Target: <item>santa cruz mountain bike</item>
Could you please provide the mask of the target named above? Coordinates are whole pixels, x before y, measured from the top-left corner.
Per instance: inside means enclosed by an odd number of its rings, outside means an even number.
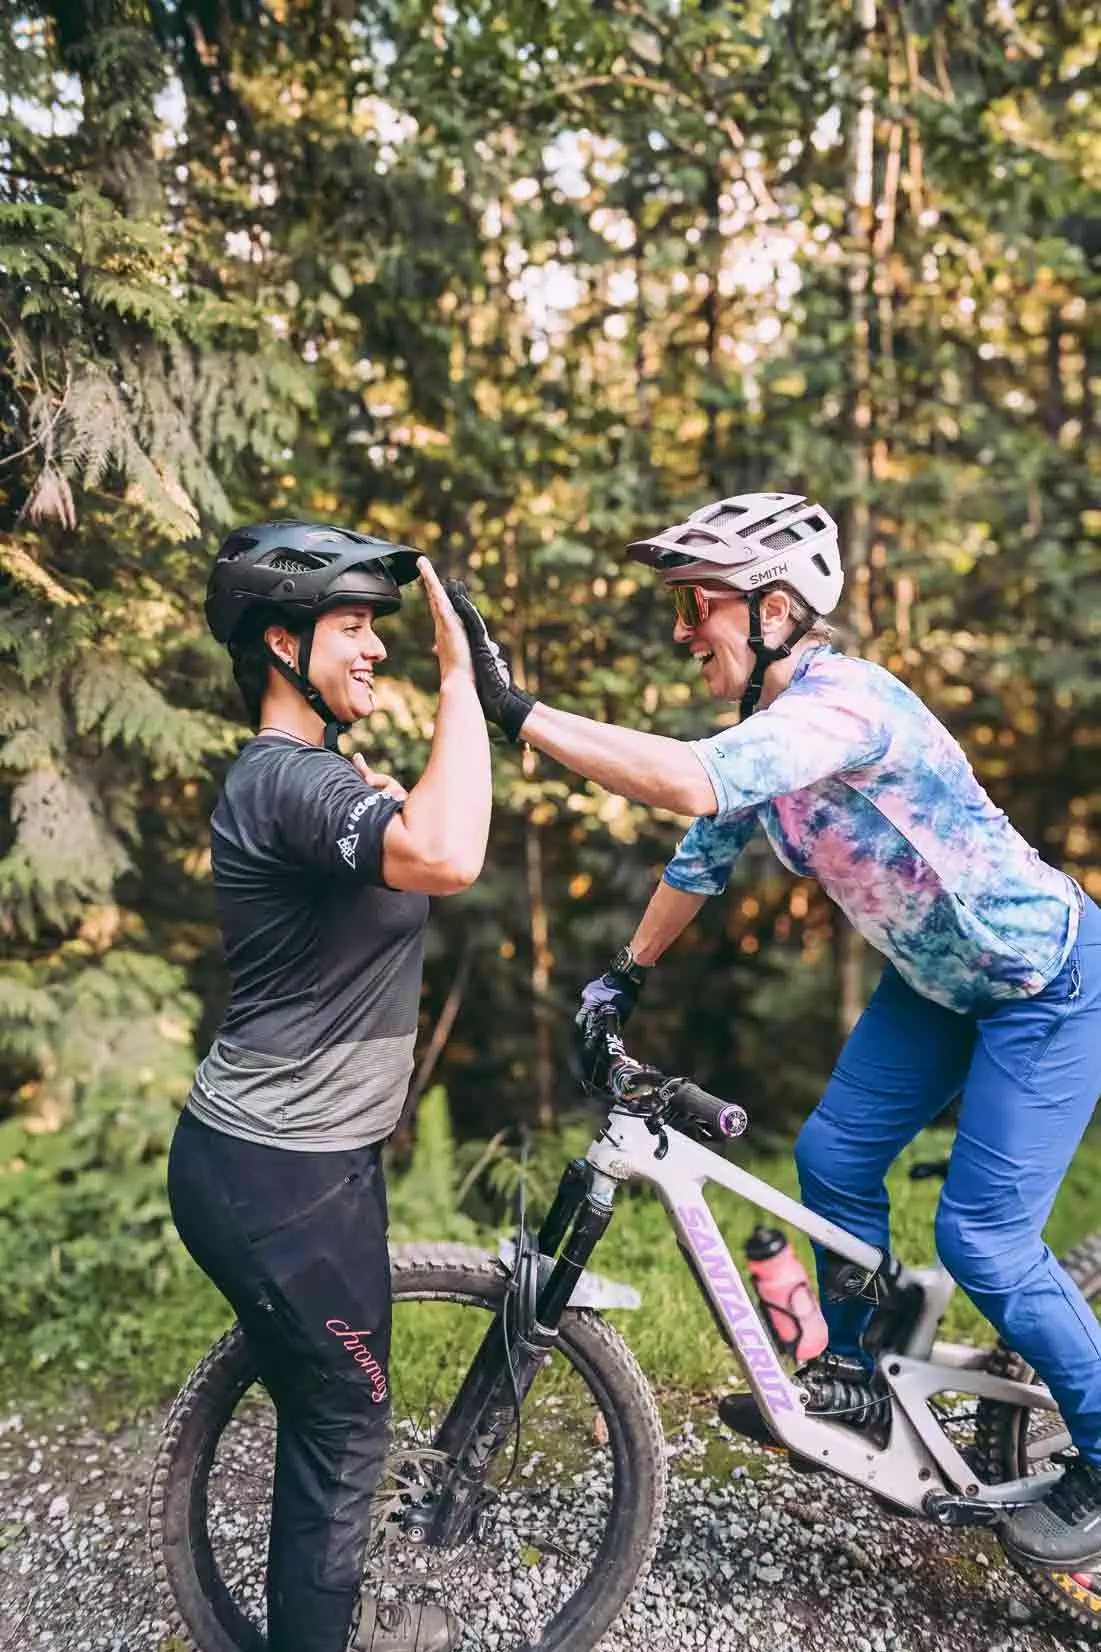
[[[364,1577],[365,1594],[412,1608],[429,1598],[447,1607],[461,1626],[455,1652],[589,1652],[613,1622],[651,1560],[662,1520],[666,1467],[662,1428],[651,1391],[625,1341],[601,1316],[601,1284],[586,1270],[625,1182],[647,1182],[660,1196],[692,1273],[742,1370],[768,1432],[800,1467],[831,1471],[874,1495],[889,1510],[951,1526],[998,1526],[1009,1511],[1048,1492],[1071,1441],[1050,1395],[1012,1350],[952,1346],[935,1337],[954,1285],[940,1267],[912,1269],[842,1230],[718,1154],[703,1138],[732,1138],[747,1127],[743,1110],[629,1058],[612,1016],[604,1023],[603,1087],[608,1116],[585,1155],[569,1163],[538,1234],[522,1225],[508,1265],[471,1247],[427,1244],[394,1249],[391,1449],[378,1490]],[[156,1462],[150,1497],[151,1536],[163,1605],[175,1628],[197,1652],[263,1652],[265,1556],[276,1423],[239,1326],[232,1328],[196,1367],[170,1409]],[[865,1344],[876,1361],[874,1427],[855,1429],[847,1387],[808,1394],[782,1361],[705,1200],[708,1182],[725,1187],[828,1248],[838,1292],[866,1295],[877,1304]],[[1081,1630],[1101,1630],[1101,1576],[1028,1570],[1031,1582]],[[1089,1300],[1101,1300],[1101,1235],[1065,1260]]]

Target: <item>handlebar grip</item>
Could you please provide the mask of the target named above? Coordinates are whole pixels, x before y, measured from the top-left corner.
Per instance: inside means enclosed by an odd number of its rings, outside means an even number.
[[[748,1118],[744,1109],[738,1105],[724,1101],[710,1094],[691,1081],[684,1081],[678,1087],[672,1097],[673,1106],[699,1122],[716,1135],[731,1139],[742,1135],[748,1127]]]

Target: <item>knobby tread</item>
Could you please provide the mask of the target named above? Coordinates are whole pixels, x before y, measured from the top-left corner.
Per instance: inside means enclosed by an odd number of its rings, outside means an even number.
[[[1020,1475],[1018,1451],[1022,1421],[1020,1409],[1000,1402],[980,1401],[976,1415],[975,1440],[975,1468],[981,1479],[991,1485]],[[1066,1573],[1047,1571],[1003,1550],[1008,1560],[1061,1619],[1068,1620],[1091,1638],[1101,1639],[1101,1611],[1092,1611],[1089,1601],[1096,1596],[1074,1584]],[[1088,1236],[1061,1259],[1061,1264],[1091,1304],[1101,1298],[1101,1232]],[[999,1342],[990,1354],[984,1369],[994,1374],[1025,1382],[1034,1380],[1035,1370],[1004,1342]]]
[[[605,1601],[619,1597],[612,1615],[589,1608],[567,1638],[556,1641],[557,1652],[588,1652],[644,1581],[658,1543],[665,1505],[666,1465],[664,1436],[654,1398],[639,1363],[619,1333],[592,1309],[567,1310],[562,1325],[582,1360],[593,1364],[600,1376],[610,1373],[619,1412],[630,1410],[632,1434],[643,1437],[644,1447],[635,1466],[650,1479],[649,1516],[644,1532],[636,1535],[631,1553],[614,1557],[614,1577],[604,1569]],[[165,1652],[212,1652],[194,1641],[176,1604],[162,1541],[168,1492],[182,1432],[194,1416],[210,1384],[225,1384],[227,1370],[244,1391],[253,1381],[242,1329],[234,1324],[195,1366],[166,1415],[152,1472],[148,1498],[149,1532],[156,1592],[170,1631]],[[418,1242],[391,1247],[395,1297],[410,1294],[418,1283],[446,1296],[449,1286],[459,1295],[468,1293],[490,1302],[499,1292],[508,1271],[498,1259],[470,1244]],[[244,1652],[259,1652],[266,1644],[258,1632]]]

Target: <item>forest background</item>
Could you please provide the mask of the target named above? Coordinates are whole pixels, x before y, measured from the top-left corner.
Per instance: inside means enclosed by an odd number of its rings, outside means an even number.
[[[0,0],[0,1270],[0,1382],[114,1373],[157,1386],[222,1307],[193,1311],[194,1278],[167,1221],[162,1172],[173,1120],[224,1003],[206,827],[219,781],[246,732],[225,657],[203,628],[201,598],[214,547],[231,524],[284,514],[335,521],[416,546],[471,584],[535,694],[593,716],[695,738],[734,716],[710,703],[671,637],[671,612],[623,545],[719,495],[759,488],[806,492],[841,519],[848,583],[840,643],[899,672],[962,739],[985,786],[1039,851],[1101,896],[1098,642],[1101,576],[1096,473],[1099,8],[1044,0],[545,0],[178,0]],[[413,1107],[394,1147],[397,1230],[470,1236],[506,1219],[521,1121],[534,1128],[537,1192],[586,1128],[570,1063],[576,992],[629,934],[685,822],[614,799],[530,752],[495,747],[496,814],[485,876],[466,896],[435,904],[413,1102],[427,1091],[417,1150]],[[750,1105],[757,1151],[783,1148],[813,1101],[880,967],[825,899],[756,845],[650,983],[635,1039],[648,1058]],[[431,729],[435,672],[424,605],[415,592],[388,628],[382,709],[355,740],[407,783],[420,770]]]

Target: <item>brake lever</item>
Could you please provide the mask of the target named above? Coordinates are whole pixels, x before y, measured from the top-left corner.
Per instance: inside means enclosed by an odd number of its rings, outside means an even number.
[[[670,1150],[666,1122],[670,1104],[683,1079],[669,1077],[656,1068],[636,1060],[627,1053],[617,1015],[612,1010],[593,1011],[584,1018],[585,1024],[580,1028],[587,1053],[598,1058],[592,1062],[593,1078],[590,1088],[602,1091],[621,1107],[641,1118],[650,1132],[659,1139],[655,1155],[660,1161]],[[604,1067],[602,1083],[597,1083],[598,1061]]]
[[[662,1094],[664,1075],[658,1070],[626,1058],[611,1063],[608,1076],[608,1089],[616,1101],[638,1107],[654,1096],[664,1101]]]

